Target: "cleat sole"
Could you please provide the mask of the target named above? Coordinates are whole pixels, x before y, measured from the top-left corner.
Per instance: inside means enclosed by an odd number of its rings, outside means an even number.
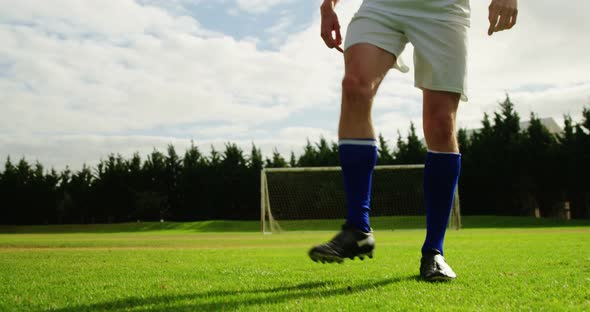
[[[371,251],[372,252],[352,256],[340,257],[335,255],[325,254],[315,252],[311,252],[309,253],[309,257],[315,262],[320,262],[324,264],[327,263],[338,263],[340,264],[344,262],[345,258],[347,258],[353,260],[358,257],[361,261],[364,261],[365,257],[368,257],[369,259],[373,259],[373,252]]]

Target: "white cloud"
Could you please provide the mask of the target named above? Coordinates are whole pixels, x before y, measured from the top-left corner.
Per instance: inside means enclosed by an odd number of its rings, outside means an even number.
[[[270,27],[264,31],[269,34],[268,42],[273,46],[277,47],[284,42],[287,38],[289,32],[289,28],[293,27],[293,22],[295,21],[295,17],[287,12],[281,15],[277,23]]]
[[[117,132],[168,124],[216,120],[260,122],[259,116],[266,116],[266,120],[285,118],[291,109],[281,100],[285,83],[299,79],[294,76],[268,83],[264,77],[276,75],[284,68],[293,67],[292,61],[278,53],[259,52],[251,41],[237,41],[228,36],[215,35],[203,30],[189,19],[173,19],[157,8],[128,5],[124,7],[129,15],[146,16],[154,18],[138,18],[136,23],[110,29],[97,22],[83,23],[82,12],[49,12],[62,15],[45,19],[58,21],[67,20],[71,13],[76,21],[61,23],[49,22],[37,27],[4,24],[0,32],[0,39],[7,43],[0,48],[2,57],[12,63],[11,76],[0,80],[2,88],[1,99],[10,110],[27,109],[27,119],[15,120],[12,115],[5,114],[0,117],[0,129],[5,133],[60,130],[64,131]],[[63,30],[65,24],[81,24],[70,31]],[[116,14],[103,8],[105,15]],[[15,16],[29,8],[25,5]],[[91,6],[86,14],[94,14]]]
[[[80,169],[83,163],[93,167],[97,164],[100,159],[105,159],[112,153],[120,154],[128,158],[138,151],[143,158],[155,148],[162,152],[166,152],[167,145],[172,144],[178,148],[176,152],[183,153],[185,148],[190,146],[190,140],[182,140],[171,137],[124,136],[77,135],[59,135],[47,137],[17,137],[0,139],[1,146],[15,152],[9,153],[13,161],[25,156],[28,161],[34,161],[38,160],[45,166],[61,169],[68,165],[73,169]]]
[[[302,138],[308,138],[313,141],[322,137],[330,141],[337,141],[337,137],[334,132],[323,128],[295,127],[289,127],[281,129],[279,136],[280,140],[292,143],[300,142]]]
[[[268,11],[275,6],[280,5],[286,3],[292,2],[292,0],[236,0],[236,5],[242,10],[251,13],[259,13]]]

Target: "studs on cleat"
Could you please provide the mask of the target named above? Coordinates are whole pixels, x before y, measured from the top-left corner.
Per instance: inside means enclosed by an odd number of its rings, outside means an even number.
[[[324,264],[327,263],[335,263],[333,262],[341,263],[345,260],[343,259],[335,256],[318,254],[319,253],[310,253],[309,255],[311,259],[315,262],[319,262]]]

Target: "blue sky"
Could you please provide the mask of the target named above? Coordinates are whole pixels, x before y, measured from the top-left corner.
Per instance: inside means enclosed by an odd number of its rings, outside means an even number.
[[[191,16],[205,28],[231,36],[239,40],[250,38],[258,40],[257,48],[268,50],[278,50],[278,46],[288,37],[283,35],[279,41],[272,41],[269,35],[273,28],[281,27],[285,34],[302,31],[312,23],[313,13],[318,5],[318,1],[223,1],[219,0],[199,1],[177,1],[143,0],[138,2],[145,5],[151,5],[163,8],[172,14]]]
[[[165,150],[167,144],[174,144],[181,153],[193,140],[206,153],[211,145],[221,149],[227,141],[237,142],[248,154],[253,141],[267,156],[275,148],[285,155],[300,152],[307,139],[316,140],[321,136],[335,141],[343,67],[341,55],[325,47],[319,36],[319,1],[275,0],[130,0],[104,1],[77,0],[0,0],[0,132],[0,159],[25,157],[30,160],[38,160],[49,166],[78,168],[84,163],[92,165],[112,152],[128,156],[137,151],[144,156],[154,148]],[[590,10],[590,3],[578,2],[576,11],[556,10],[550,2],[521,2],[519,23],[512,31],[486,37],[487,2],[472,1],[472,26],[470,30],[469,102],[461,104],[458,117],[459,126],[469,128],[478,127],[484,112],[492,113],[508,91],[523,119],[533,110],[541,117],[553,117],[560,121],[564,113],[579,119],[582,108],[589,105],[590,87],[590,42],[579,39],[586,37],[590,27],[582,13]],[[421,94],[413,85],[413,71],[405,75],[392,70],[381,86],[374,105],[374,120],[377,130],[393,143],[399,130],[404,134],[412,121],[421,129]],[[344,30],[361,0],[342,0],[337,9]],[[410,45],[402,56],[412,68],[412,49]]]

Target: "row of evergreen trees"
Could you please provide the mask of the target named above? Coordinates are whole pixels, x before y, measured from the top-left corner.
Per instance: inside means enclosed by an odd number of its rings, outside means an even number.
[[[129,159],[113,154],[93,168],[85,166],[77,172],[66,169],[60,172],[52,169],[48,171],[39,163],[31,165],[24,158],[14,164],[9,157],[0,176],[1,224],[97,223],[163,219],[180,221],[218,219],[259,219],[260,172],[263,167],[278,167],[339,166],[337,144],[321,138],[317,143],[308,142],[299,158],[292,152],[288,161],[276,149],[269,158],[264,158],[260,149],[253,144],[248,156],[235,143],[227,143],[223,152],[213,149],[205,156],[193,143],[181,157],[171,144],[165,153],[155,150],[143,160],[137,152]],[[569,116],[565,117],[564,132],[558,136],[551,134],[533,113],[528,129],[519,129],[520,117],[514,110],[514,105],[507,97],[491,120],[486,114],[482,122],[483,128],[470,136],[466,130],[460,130],[458,136],[463,156],[463,166],[460,186],[462,214],[532,215],[537,208],[543,216],[558,216],[565,202],[570,202],[572,217],[577,218],[590,218],[590,109],[584,109],[582,123],[574,124]],[[390,147],[383,136],[379,136],[379,165],[423,163],[426,150],[411,123],[409,134],[404,138],[400,134],[394,147]]]
[[[520,129],[520,119],[508,97],[500,104],[501,110],[495,113],[491,122],[488,115],[484,115],[481,129],[469,138],[465,130],[458,131],[458,139],[463,155],[463,171],[460,181],[461,203],[465,214],[534,215],[537,208],[544,217],[560,217],[568,204],[573,218],[590,218],[590,108],[584,108],[582,121],[575,125],[570,116],[565,116],[563,132],[558,135],[551,134],[533,112],[530,116],[530,122],[527,129]]]

